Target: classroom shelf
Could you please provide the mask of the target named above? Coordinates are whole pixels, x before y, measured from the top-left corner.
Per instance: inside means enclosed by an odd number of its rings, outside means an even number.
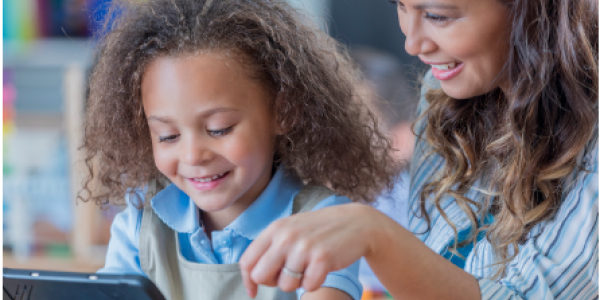
[[[18,261],[9,251],[3,251],[3,268],[27,269],[70,272],[94,273],[104,265],[102,264],[98,264],[79,262],[71,258],[53,258],[42,256],[32,256],[26,261]]]
[[[93,59],[93,41],[89,39],[45,39],[29,41],[4,41],[4,68],[11,71],[17,93],[15,123],[18,135],[19,130],[53,130],[61,132],[61,136],[67,141],[68,162],[69,200],[72,205],[72,228],[70,244],[74,255],[74,262],[58,261],[36,256],[26,263],[26,267],[42,268],[59,267],[63,264],[70,269],[78,269],[80,265],[85,271],[98,267],[93,264],[88,265],[75,262],[96,261],[94,248],[97,247],[98,236],[107,235],[107,229],[103,224],[101,210],[93,203],[83,203],[75,199],[81,187],[83,170],[81,154],[78,150],[81,144],[83,115],[85,107],[85,99],[87,75]],[[18,262],[5,254],[5,267],[17,266]]]

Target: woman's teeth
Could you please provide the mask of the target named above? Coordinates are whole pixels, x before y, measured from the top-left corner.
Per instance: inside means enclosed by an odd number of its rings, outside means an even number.
[[[433,65],[431,66],[439,70],[449,70],[455,68],[457,64],[456,62],[451,62],[453,63],[438,65]]]
[[[209,178],[193,178],[194,181],[199,182],[210,182],[218,179],[223,177],[227,172],[221,174],[215,175]]]

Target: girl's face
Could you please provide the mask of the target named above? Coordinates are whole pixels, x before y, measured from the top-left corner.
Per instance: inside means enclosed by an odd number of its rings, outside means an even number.
[[[509,33],[508,8],[498,0],[400,0],[398,4],[398,15],[401,29],[406,36],[405,48],[408,53],[418,57],[426,64],[432,65],[432,75],[441,81],[441,86],[445,93],[451,97],[458,99],[464,99],[484,94],[499,86],[497,78],[503,66],[508,49],[509,41]]]
[[[177,58],[165,57],[157,59],[148,65],[143,78],[141,89],[143,104],[151,134],[154,158],[157,169],[194,200],[199,208],[208,213],[214,212],[239,214],[257,198],[270,181],[274,154],[275,124],[268,94],[257,81],[249,78],[239,63],[215,52]]]

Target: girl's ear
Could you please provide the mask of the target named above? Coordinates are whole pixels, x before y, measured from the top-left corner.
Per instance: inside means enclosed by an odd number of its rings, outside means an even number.
[[[287,130],[282,127],[284,125],[280,122],[278,122],[278,112],[277,107],[281,100],[282,102],[282,97],[283,96],[279,95],[275,97],[273,108],[273,123],[275,135],[283,135],[285,134]]]
[[[280,136],[278,135],[283,135],[285,132],[285,130],[284,130],[279,122],[277,122],[277,118],[274,118],[273,122],[274,130],[275,135]]]
[[[282,129],[278,126],[277,125],[275,134],[278,135],[283,135],[284,133]]]

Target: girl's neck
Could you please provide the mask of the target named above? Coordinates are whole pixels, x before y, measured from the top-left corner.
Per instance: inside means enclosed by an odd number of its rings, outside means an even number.
[[[233,203],[230,206],[220,210],[209,212],[201,209],[199,214],[202,226],[208,237],[210,238],[213,231],[221,231],[230,224],[237,218],[260,196],[271,180],[274,173],[273,170],[269,170],[270,174],[265,181],[258,185]]]
[[[211,237],[210,233],[214,231],[218,231],[222,230],[227,226],[233,222],[245,209],[233,209],[233,207],[228,207],[230,208],[219,211],[213,212],[207,212],[200,209],[200,216],[204,230],[209,238]]]

